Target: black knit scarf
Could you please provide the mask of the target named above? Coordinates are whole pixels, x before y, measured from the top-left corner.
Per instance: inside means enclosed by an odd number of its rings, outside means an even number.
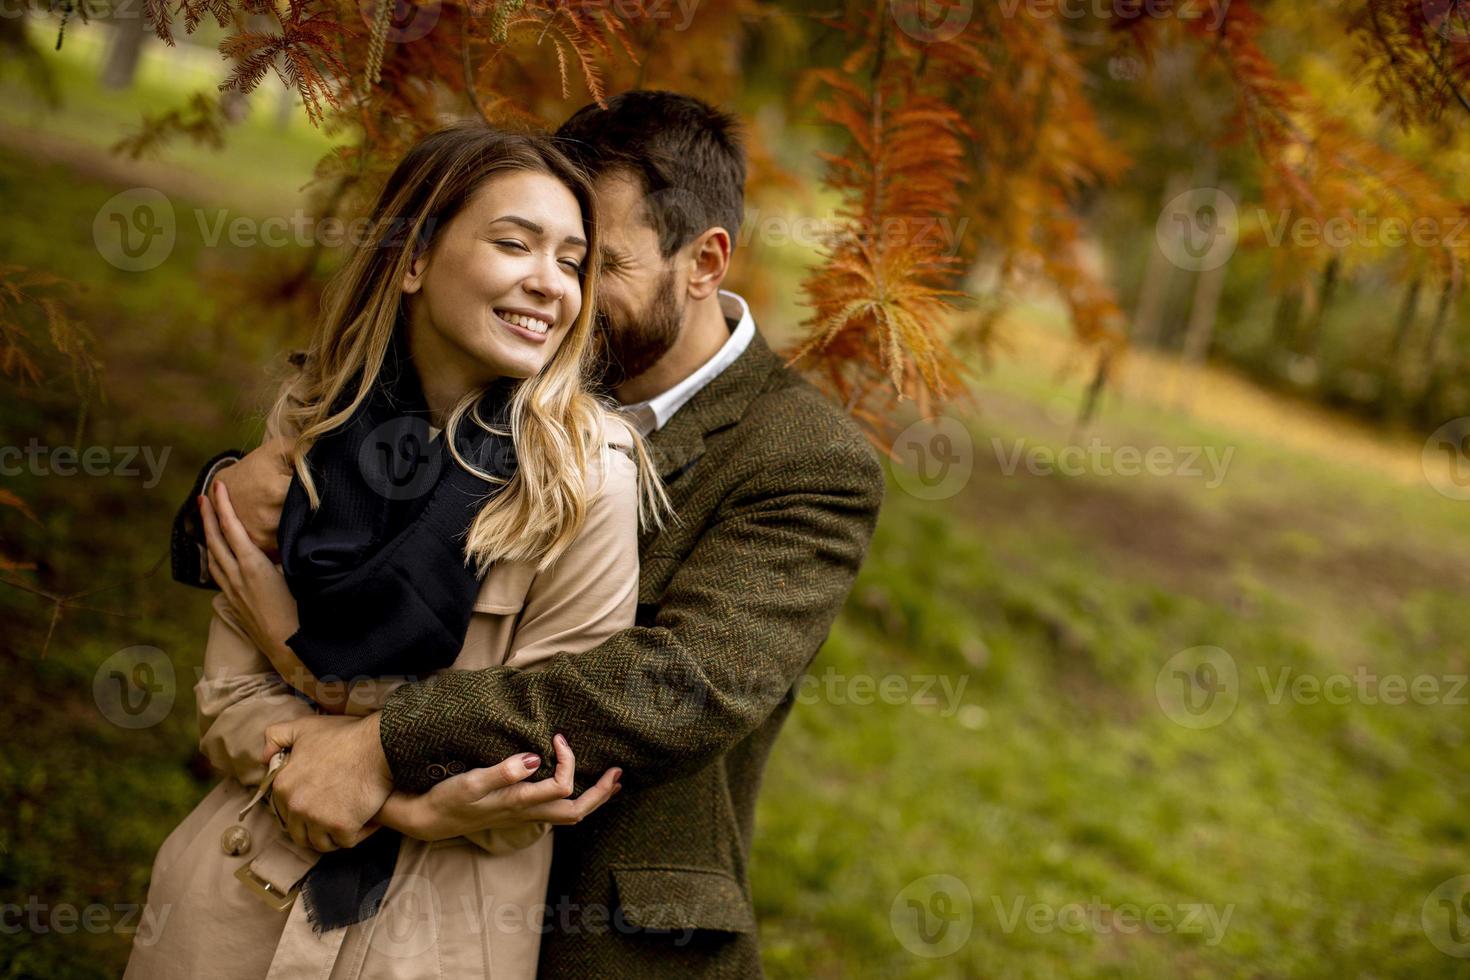
[[[346,424],[315,442],[306,456],[321,499],[314,512],[299,478],[293,477],[282,509],[278,539],[285,577],[297,604],[300,627],[287,643],[318,679],[350,680],[367,676],[422,676],[450,665],[461,652],[479,585],[474,565],[463,556],[465,533],[487,499],[503,487],[469,472],[452,458],[444,433],[431,440],[428,408],[400,326],[392,340],[376,386]],[[370,918],[378,911],[396,862],[402,835],[383,827],[354,847],[325,853],[304,879],[302,891],[311,925],[318,934]],[[508,480],[516,471],[516,457],[509,431],[509,406],[517,381],[507,378],[494,382],[478,403],[479,416],[504,435],[491,434],[467,417],[458,427],[456,443],[461,455],[487,473]]]

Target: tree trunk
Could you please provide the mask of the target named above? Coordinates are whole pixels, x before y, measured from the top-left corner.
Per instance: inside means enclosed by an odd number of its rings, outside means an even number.
[[[132,86],[148,30],[148,20],[140,16],[114,18],[111,22],[112,31],[100,79],[102,87],[112,90],[125,90]]]
[[[1144,279],[1141,285],[1130,336],[1130,344],[1139,348],[1156,346],[1161,335],[1161,323],[1165,310],[1169,289],[1175,270],[1174,263],[1169,259],[1160,243],[1154,241],[1150,249]],[[1186,179],[1179,173],[1170,177],[1164,193],[1164,206],[1186,190]],[[1177,237],[1178,231],[1170,225],[1166,232]]]
[[[1319,347],[1326,316],[1334,298],[1338,281],[1341,264],[1340,256],[1334,254],[1328,262],[1323,272],[1318,305],[1306,330],[1299,338],[1297,353],[1309,357],[1315,357]]]
[[[1401,363],[1403,350],[1416,318],[1422,289],[1422,276],[1417,276],[1411,283],[1405,294],[1400,310],[1394,334],[1391,339],[1386,362],[1383,369],[1383,396],[1380,403],[1380,409],[1384,417],[1391,420],[1399,418],[1405,405],[1407,386],[1404,369]]]
[[[1437,358],[1440,341],[1457,299],[1459,284],[1456,277],[1450,277],[1446,282],[1441,292],[1434,320],[1424,347],[1421,375],[1422,386],[1417,408],[1421,417],[1432,417],[1438,382]]]

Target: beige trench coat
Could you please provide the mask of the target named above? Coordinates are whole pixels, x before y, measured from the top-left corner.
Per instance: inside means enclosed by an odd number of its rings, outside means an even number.
[[[544,824],[513,832],[488,831],[431,843],[406,838],[378,915],[317,937],[299,898],[281,912],[235,874],[241,866],[286,891],[312,866],[315,852],[295,846],[263,801],[248,806],[267,770],[260,758],[267,726],[316,712],[311,704],[294,695],[240,628],[223,596],[215,597],[202,677],[195,687],[203,753],[226,776],[167,838],[153,862],[146,920],[159,927],[137,933],[124,980],[470,980],[531,978],[535,975],[553,838]],[[505,562],[492,566],[482,583],[463,649],[450,669],[476,669],[504,664],[531,667],[557,653],[586,651],[634,621],[638,575],[635,465],[626,453],[631,440],[622,422],[609,419],[609,447],[592,463],[591,486],[601,486],[577,539],[554,565],[538,575],[532,566]],[[370,711],[397,685],[386,679],[369,690],[354,689],[354,701]],[[247,842],[242,854],[231,855],[222,838],[228,832]]]

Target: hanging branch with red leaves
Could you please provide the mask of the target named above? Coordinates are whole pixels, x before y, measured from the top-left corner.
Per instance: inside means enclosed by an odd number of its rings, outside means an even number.
[[[874,425],[894,398],[915,398],[923,407],[958,390],[961,367],[946,336],[962,292],[952,287],[962,270],[959,256],[946,253],[938,222],[957,213],[960,190],[968,178],[963,141],[971,132],[957,110],[920,90],[915,67],[923,52],[892,38],[881,12],[839,72],[821,70],[814,75],[827,92],[817,111],[851,139],[848,153],[822,155],[828,166],[827,185],[843,194],[844,202],[820,263],[802,285],[805,301],[812,309],[809,338],[797,347],[793,359],[813,366],[819,379],[862,420]],[[865,87],[848,80],[844,74],[867,78]]]

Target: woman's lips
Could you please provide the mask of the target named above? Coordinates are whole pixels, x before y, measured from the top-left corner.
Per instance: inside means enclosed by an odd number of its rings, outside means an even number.
[[[545,343],[550,333],[550,329],[545,333],[538,333],[532,330],[522,327],[507,320],[492,309],[492,314],[497,322],[506,329],[526,339],[539,344]]]

